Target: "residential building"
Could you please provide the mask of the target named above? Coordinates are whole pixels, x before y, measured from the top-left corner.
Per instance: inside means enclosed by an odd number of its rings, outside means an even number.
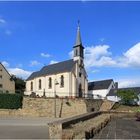
[[[111,92],[114,92],[115,89],[117,89],[117,85],[119,84],[115,83],[114,83],[113,79],[106,79],[108,80],[104,80],[89,82],[88,85],[88,92],[90,97],[92,95],[94,99],[107,99],[107,95]]]
[[[0,93],[15,93],[15,83],[13,79],[12,78],[12,77],[6,69],[2,64],[1,62],[0,64]]]

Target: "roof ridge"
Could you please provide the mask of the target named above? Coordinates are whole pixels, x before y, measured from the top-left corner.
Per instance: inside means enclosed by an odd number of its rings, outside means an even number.
[[[44,67],[56,65],[62,63],[66,62],[67,61],[73,60],[74,59],[70,59],[68,60],[67,60],[59,62],[52,64],[48,64],[50,65],[43,66],[41,70],[39,70],[40,72]]]
[[[109,80],[113,81],[113,79],[107,79],[105,80],[104,78],[104,80],[92,81],[88,83],[96,82],[107,81],[111,81]]]

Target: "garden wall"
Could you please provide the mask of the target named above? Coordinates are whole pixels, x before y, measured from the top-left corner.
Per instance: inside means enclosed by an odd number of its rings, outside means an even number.
[[[34,98],[24,97],[23,101],[23,105],[22,109],[14,110],[1,110],[0,113],[1,117],[3,113],[3,115],[9,114],[11,116],[24,116],[49,117],[54,117],[55,115],[55,105],[56,107],[56,117],[62,117],[60,118],[70,117],[85,113],[93,111],[98,111],[102,103],[102,100],[80,99],[76,98],[78,99],[50,99],[38,98]],[[55,104],[56,102],[56,106]]]

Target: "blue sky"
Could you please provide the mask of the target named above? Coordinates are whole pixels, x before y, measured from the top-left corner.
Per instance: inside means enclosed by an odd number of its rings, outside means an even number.
[[[120,87],[135,86],[140,86],[140,15],[140,2],[92,2],[81,1],[77,2],[0,2],[0,60],[7,68],[9,72],[21,77],[26,78],[31,72],[39,70],[43,66],[51,63],[63,61],[69,59],[76,38],[77,22],[79,19],[80,21],[82,41],[85,48],[85,65],[88,73],[89,81],[113,78],[114,80],[119,82]]]

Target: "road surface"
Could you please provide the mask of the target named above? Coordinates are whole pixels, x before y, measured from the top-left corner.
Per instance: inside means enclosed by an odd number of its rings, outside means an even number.
[[[48,127],[47,123],[51,122],[55,120],[57,120],[56,119],[40,118],[12,118],[8,117],[4,118],[0,118],[0,139],[45,139],[49,138],[48,135]]]

